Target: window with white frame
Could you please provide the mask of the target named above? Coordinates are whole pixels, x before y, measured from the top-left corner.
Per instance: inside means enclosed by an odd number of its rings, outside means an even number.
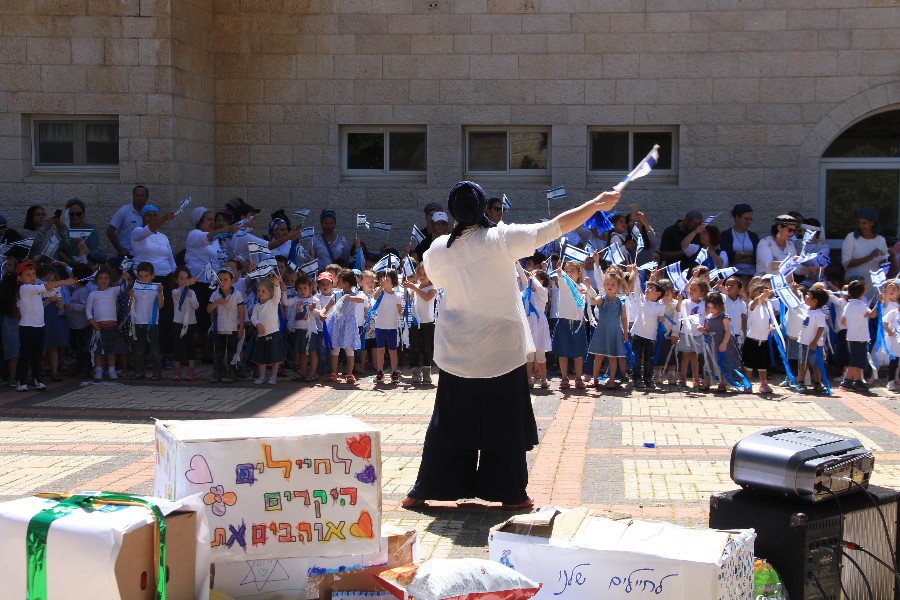
[[[659,159],[656,166],[652,172],[639,181],[643,184],[677,184],[678,128],[674,126],[642,126],[625,128],[619,127],[591,127],[588,131],[588,173],[596,180],[605,180],[626,175],[651,151],[654,145],[659,145]]]
[[[376,176],[424,178],[427,167],[427,132],[425,126],[351,127],[342,127],[342,170],[346,176]]]
[[[550,128],[532,126],[510,127],[486,127],[466,127],[465,132],[465,168],[467,173],[479,176],[499,175],[548,177],[550,170]]]
[[[119,126],[117,117],[36,117],[31,120],[32,148],[32,167],[34,171],[48,171],[116,172],[119,166]]]

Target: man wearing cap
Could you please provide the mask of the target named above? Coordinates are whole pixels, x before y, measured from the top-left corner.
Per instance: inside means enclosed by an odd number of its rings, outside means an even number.
[[[82,238],[89,252],[100,247],[100,238],[95,226],[91,224],[86,224],[86,211],[84,202],[76,197],[67,201],[65,205],[69,226],[69,238],[68,243],[62,246],[63,250],[70,265],[77,260],[80,255],[80,243]],[[79,230],[85,232],[89,231],[88,235],[79,235]]]
[[[700,211],[693,209],[686,213],[685,217],[663,231],[659,249],[660,256],[668,265],[681,260],[681,269],[693,267],[697,263],[691,258],[686,256],[681,246],[683,239],[700,225],[703,217]]]
[[[141,212],[149,197],[149,189],[142,185],[138,185],[133,188],[131,202],[120,207],[111,220],[106,232],[111,244],[121,256],[130,255],[132,250],[132,230],[142,224]]]
[[[420,261],[426,252],[430,247],[433,240],[449,232],[449,218],[446,212],[440,211],[435,211],[430,216],[430,220],[432,224],[432,236],[426,238],[420,243],[416,247],[414,251]]]
[[[436,322],[434,361],[441,369],[432,417],[426,433],[417,481],[401,505],[408,509],[423,506],[427,500],[452,501],[467,497],[502,503],[504,509],[517,510],[533,507],[534,501],[527,496],[528,470],[525,454],[538,443],[537,426],[533,412],[525,364],[529,354],[535,351],[514,268],[516,260],[579,226],[598,210],[610,211],[618,201],[619,192],[606,192],[544,224],[495,224],[484,215],[488,200],[481,186],[467,180],[456,184],[449,194],[448,209],[456,224],[450,235],[437,238],[424,256],[424,267],[434,285],[445,290],[440,317]]]

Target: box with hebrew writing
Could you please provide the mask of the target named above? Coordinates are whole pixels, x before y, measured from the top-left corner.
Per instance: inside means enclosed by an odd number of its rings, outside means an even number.
[[[345,556],[379,551],[381,536],[381,474],[380,431],[351,416],[327,416],[156,422],[155,494],[170,499],[200,493],[206,506],[211,536],[212,561],[275,559],[297,557]]]
[[[753,551],[755,536],[753,529],[728,531],[684,527],[665,522],[634,519],[625,514],[579,508],[563,511],[551,509],[526,515],[518,515],[492,528],[489,534],[489,557],[544,585],[534,599],[591,600],[601,597],[607,600],[623,600],[636,597],[650,597],[662,600],[744,600],[753,596]]]
[[[155,506],[164,517],[164,540],[160,535],[154,515],[146,506],[105,503],[122,500],[128,495],[90,492],[70,498],[29,497],[0,504],[0,600],[19,600],[26,598],[90,598],[94,600],[154,600],[159,589],[157,574],[161,556],[164,551],[165,567],[163,586],[168,600],[206,600],[209,592],[209,540],[204,513],[196,497],[178,501],[132,496]],[[74,506],[65,501],[85,498],[84,502]],[[41,533],[41,523],[48,527]]]

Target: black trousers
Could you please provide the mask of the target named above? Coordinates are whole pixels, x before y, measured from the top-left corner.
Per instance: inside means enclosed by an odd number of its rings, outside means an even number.
[[[22,384],[29,382],[28,373],[30,366],[32,379],[42,382],[42,363],[44,347],[44,327],[32,327],[19,325],[19,341],[20,347],[16,373],[16,382]]]
[[[196,312],[197,326],[197,342],[199,343],[201,351],[204,352],[204,357],[209,356],[205,354],[206,349],[211,346],[209,330],[211,323],[211,315],[206,311],[213,291],[209,287],[208,283],[199,282],[190,287],[196,296],[199,306]]]
[[[135,366],[136,373],[141,376],[145,374],[147,363],[146,357],[149,349],[151,360],[151,367],[154,374],[161,374],[160,331],[161,327],[157,324],[152,326],[135,324],[135,339],[132,346],[136,365]]]
[[[421,323],[416,327],[410,327],[409,332],[409,363],[411,368],[426,367],[430,368],[432,364],[434,345],[435,323]]]
[[[633,334],[631,343],[635,358],[635,363],[632,376],[636,379],[640,376],[643,382],[648,385],[652,384],[653,372],[653,355],[655,347],[655,340],[651,340]]]
[[[236,370],[229,365],[237,349],[238,339],[238,335],[236,331],[231,333],[220,333],[215,336],[214,343],[214,371],[223,377]]]
[[[468,449],[446,448],[436,444],[425,442],[422,458],[416,482],[408,495],[414,499],[450,501],[466,498],[480,498],[487,501],[517,504],[525,501],[527,497],[528,472],[525,451],[492,451]]]
[[[154,277],[154,282],[162,285],[164,292],[164,301],[162,306],[159,311],[158,323],[163,324],[168,324],[173,321],[174,313],[174,307],[172,295],[173,283],[171,274]],[[166,355],[172,354],[174,350],[174,340],[172,336],[172,331],[170,327],[163,326],[158,333],[159,335],[159,345],[161,354]]]
[[[70,341],[71,347],[76,356],[76,367],[78,373],[88,372],[91,366],[90,343],[93,332],[93,328],[89,325],[79,329],[70,329]]]

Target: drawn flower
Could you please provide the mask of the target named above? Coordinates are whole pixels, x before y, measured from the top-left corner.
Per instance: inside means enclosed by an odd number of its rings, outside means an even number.
[[[217,516],[223,516],[226,512],[226,506],[233,506],[237,501],[237,495],[232,492],[225,492],[222,485],[210,487],[210,492],[204,495],[203,501],[206,505],[210,505],[213,513]]]

